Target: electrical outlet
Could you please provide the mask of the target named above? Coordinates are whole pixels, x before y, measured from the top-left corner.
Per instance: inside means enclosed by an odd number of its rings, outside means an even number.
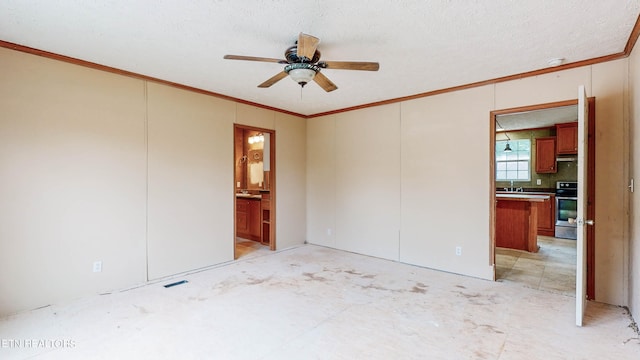
[[[95,261],[93,264],[93,272],[101,272],[102,270],[102,262],[100,261]]]
[[[541,185],[541,179],[536,179],[536,183],[537,185]]]
[[[462,254],[462,247],[460,246],[456,246],[455,251],[455,252],[457,256],[461,256]]]

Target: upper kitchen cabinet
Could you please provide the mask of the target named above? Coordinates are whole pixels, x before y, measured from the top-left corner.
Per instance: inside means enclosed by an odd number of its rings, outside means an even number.
[[[572,122],[570,123],[556,124],[556,155],[573,155],[577,154],[578,146],[578,126],[577,122]]]
[[[556,158],[556,137],[543,137],[541,138],[536,138],[536,156],[535,154],[536,161],[535,165],[536,169],[536,173],[557,173]]]

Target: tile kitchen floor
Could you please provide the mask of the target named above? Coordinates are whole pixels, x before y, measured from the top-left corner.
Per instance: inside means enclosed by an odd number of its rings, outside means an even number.
[[[496,281],[517,284],[521,286],[568,296],[575,296],[576,266],[576,241],[545,236],[538,236],[539,253],[530,253],[525,251],[503,248],[496,248]]]

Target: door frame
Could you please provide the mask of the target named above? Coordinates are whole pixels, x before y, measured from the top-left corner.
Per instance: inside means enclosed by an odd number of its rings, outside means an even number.
[[[234,177],[232,191],[233,189],[233,216],[234,220],[233,225],[233,229],[234,259],[237,259],[236,255],[236,246],[235,248],[237,234],[236,233],[236,182],[235,178],[236,166],[236,137],[235,135],[237,130],[244,130],[257,131],[270,134],[270,163],[269,182],[270,204],[269,244],[270,251],[276,250],[276,203],[277,199],[276,192],[276,132],[275,130],[240,124],[234,124],[233,137],[233,175]]]
[[[489,183],[490,187],[490,257],[489,261],[494,270],[494,282],[495,280],[495,244],[496,226],[495,222],[496,212],[495,164],[495,152],[496,128],[495,123],[497,115],[503,115],[522,112],[541,110],[558,107],[569,106],[578,104],[578,99],[562,101],[496,110],[490,111],[490,145],[489,152],[490,156],[489,171],[490,179]],[[595,149],[596,145],[595,138],[596,131],[595,116],[595,97],[588,97],[589,116],[588,123],[588,147],[587,214],[587,219],[595,219]],[[591,300],[595,299],[595,226],[587,226],[587,233],[586,248],[587,252],[587,299]]]

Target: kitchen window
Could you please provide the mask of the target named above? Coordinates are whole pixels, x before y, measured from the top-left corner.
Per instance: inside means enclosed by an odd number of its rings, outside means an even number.
[[[516,140],[506,140],[496,141],[496,180],[501,181],[507,180],[522,181],[530,181],[531,139],[518,139]],[[505,152],[504,150],[508,142],[512,150],[511,152]]]

